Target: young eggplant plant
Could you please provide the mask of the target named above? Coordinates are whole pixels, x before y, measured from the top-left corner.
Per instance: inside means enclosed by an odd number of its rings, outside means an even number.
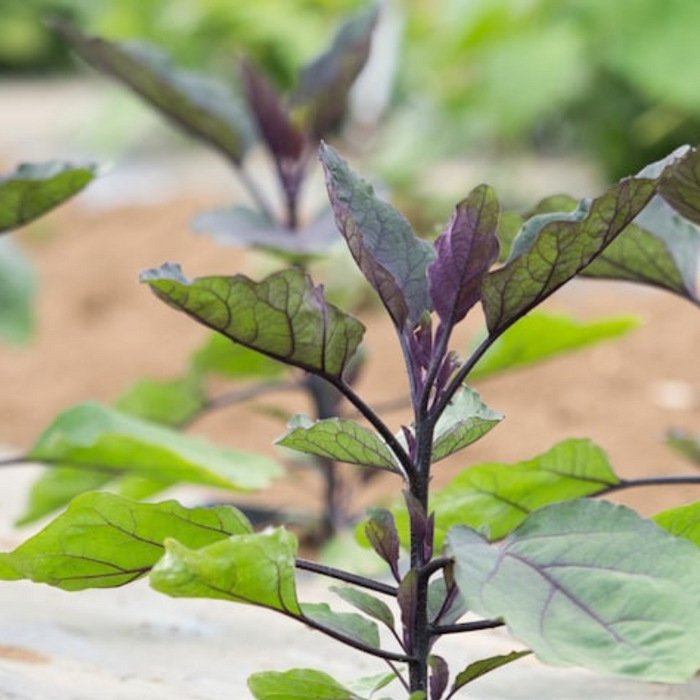
[[[250,60],[239,61],[239,95],[232,95],[228,85],[220,84],[210,78],[174,67],[158,51],[89,36],[62,20],[52,20],[54,28],[88,64],[120,82],[186,134],[213,149],[228,161],[252,203],[198,214],[193,223],[194,230],[208,233],[224,245],[244,246],[266,251],[286,263],[306,268],[315,260],[327,258],[338,239],[331,211],[326,207],[310,217],[302,205],[304,190],[320,140],[336,132],[346,117],[350,91],[368,58],[379,9],[372,4],[349,18],[340,28],[327,49],[299,71],[296,90],[285,98]],[[119,411],[182,429],[208,412],[275,391],[292,389],[303,393],[312,404],[316,418],[328,418],[339,413],[341,396],[310,374],[294,373],[284,376],[279,365],[262,361],[242,351],[232,352],[214,338],[194,356],[184,377],[165,383],[146,380],[139,382],[116,403]],[[319,523],[309,525],[310,536],[324,540],[347,527],[355,515],[348,508],[348,492],[354,489],[340,477],[335,460],[317,455],[312,463],[323,476],[324,506]],[[260,146],[273,166],[280,197],[276,202],[258,182],[247,157],[255,144]],[[205,377],[212,374],[255,382],[242,390],[238,387],[215,398],[207,395]],[[86,475],[73,472],[74,494],[84,489]],[[63,472],[62,489],[69,496],[69,473]],[[357,360],[353,369],[358,375],[361,363]],[[42,514],[42,509],[35,509],[30,517]]]
[[[363,691],[314,669],[257,673],[248,682],[256,700],[364,700],[397,679],[400,697],[416,700],[448,700],[481,676],[531,653],[553,665],[579,665],[598,672],[660,682],[685,683],[700,667],[700,532],[698,509],[675,509],[648,521],[629,509],[590,497],[649,483],[618,478],[600,449],[586,440],[566,440],[542,455],[516,465],[483,464],[470,468],[442,493],[430,494],[431,475],[438,462],[478,440],[501,420],[466,383],[488,351],[506,331],[568,281],[581,274],[636,280],[665,288],[700,306],[694,265],[700,245],[693,223],[700,223],[700,153],[688,148],[617,184],[597,198],[553,211],[553,200],[543,203],[510,240],[499,219],[499,206],[493,189],[482,184],[458,204],[447,226],[434,243],[418,238],[402,215],[373,192],[330,147],[321,146],[321,158],[337,226],[362,272],[380,299],[396,331],[398,351],[403,358],[413,410],[412,424],[392,428],[344,378],[364,334],[362,323],[329,303],[304,270],[289,268],[256,282],[243,275],[187,279],[176,264],[144,272],[141,279],[164,301],[240,345],[309,373],[341,394],[365,420],[298,418],[278,443],[294,450],[391,473],[403,495],[403,508],[371,510],[364,529],[366,540],[388,567],[388,574],[374,579],[298,558],[295,538],[283,527],[254,534],[245,517],[232,506],[187,509],[172,501],[148,505],[107,493],[85,493],[74,500],[67,511],[13,551],[0,555],[0,579],[26,578],[70,590],[120,586],[147,575],[153,588],[170,596],[214,598],[260,606],[284,615],[387,663],[389,672],[362,683]],[[505,624],[524,647],[452,670],[436,648],[444,635],[474,633]],[[344,583],[331,589],[359,612],[336,612],[328,605],[301,602],[295,583],[297,569]],[[450,347],[454,328],[481,304],[489,333],[472,353],[462,358]],[[698,475],[659,479],[655,483],[700,483]],[[511,251],[499,266],[499,244]]]

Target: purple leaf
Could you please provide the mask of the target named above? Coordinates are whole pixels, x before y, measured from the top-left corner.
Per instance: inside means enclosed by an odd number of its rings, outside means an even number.
[[[357,264],[371,285],[375,289],[397,328],[402,332],[407,324],[412,328],[418,324],[424,312],[432,308],[427,279],[426,270],[434,255],[432,245],[416,237],[406,219],[390,204],[376,197],[371,186],[356,176],[332,148],[322,145],[319,153],[325,170],[329,196],[338,228],[344,237]]]
[[[472,306],[480,300],[482,278],[497,258],[499,247],[496,235],[499,213],[499,206],[494,190],[484,184],[473,190],[466,200],[459,203],[446,229],[435,242],[437,257],[428,269],[430,295],[436,310],[442,322],[450,327],[462,320]]]
[[[299,160],[304,150],[305,140],[303,135],[300,131],[292,122],[278,94],[263,74],[258,71],[250,62],[244,61],[241,65],[241,71],[242,79],[249,105],[261,134],[276,160]]]
[[[431,700],[440,700],[444,693],[449,680],[449,668],[445,660],[441,656],[431,655],[428,660],[430,671],[430,696]]]
[[[414,617],[415,619],[418,579],[418,575],[416,569],[411,569],[401,581],[398,589],[397,602],[401,615],[402,624],[404,632],[404,644],[407,649],[413,649],[412,636]]]
[[[365,535],[376,553],[388,564],[395,579],[400,580],[398,564],[400,554],[399,539],[392,513],[387,510],[379,508],[370,509],[370,518],[365,526]]]

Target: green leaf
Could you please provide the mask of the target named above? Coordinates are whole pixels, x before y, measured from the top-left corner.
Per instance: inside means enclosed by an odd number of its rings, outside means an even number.
[[[652,519],[657,525],[676,537],[680,537],[693,542],[696,546],[700,547],[700,502],[696,502],[691,504],[667,510],[657,514]]]
[[[694,148],[686,148],[677,150],[676,155],[680,156],[672,167],[666,170],[661,180],[660,187],[660,194],[667,203],[686,219],[700,226],[700,151]]]
[[[254,674],[248,678],[248,687],[256,700],[363,700],[325,673],[311,669],[294,669],[286,672],[262,672]]]
[[[532,653],[529,651],[514,651],[508,654],[496,656],[480,660],[469,665],[456,676],[456,677],[450,693],[454,693],[469,683],[484,675],[505,665]]]
[[[395,622],[393,614],[390,608],[381,600],[363,591],[354,588],[346,587],[332,586],[328,589],[335,593],[344,600],[369,616],[381,622],[390,629],[394,629]]]
[[[596,671],[660,682],[685,682],[700,668],[700,553],[695,545],[674,537],[628,508],[603,501],[577,500],[552,505],[533,514],[497,548],[465,526],[454,527],[448,535],[449,551],[455,560],[455,578],[471,610],[489,618],[503,618],[514,635],[531,648],[542,661],[556,665],[578,665]]]
[[[275,442],[277,444],[297,451],[351,464],[377,468],[400,473],[391,452],[382,439],[374,432],[350,420],[336,418],[321,420],[313,422],[304,416],[297,416],[290,426],[289,431]]]
[[[173,430],[135,418],[95,403],[85,403],[70,409],[59,415],[43,433],[27,454],[28,460],[107,471],[116,474],[126,472],[150,479],[162,481],[164,486],[182,481],[236,490],[253,490],[266,486],[272,478],[281,473],[281,467],[272,459],[259,455],[242,451],[220,448],[202,440],[183,435]]]
[[[234,341],[283,362],[329,378],[338,379],[360,344],[365,328],[360,322],[326,302],[319,287],[314,287],[309,277],[299,270],[291,269],[276,273],[257,283],[242,275],[231,277],[208,277],[190,280],[184,277],[179,266],[166,264],[159,268],[142,273],[141,280],[149,284],[159,298]]]
[[[168,537],[177,537],[193,548],[198,548],[239,533],[250,532],[251,528],[245,517],[232,506],[187,509],[173,500],[157,504],[142,504],[109,493],[89,493],[76,497],[67,510],[38,533],[11,552],[0,554],[0,575],[9,566],[21,577],[69,590],[122,586],[145,575],[163,555],[163,542]]]
[[[427,281],[427,266],[436,256],[431,244],[416,237],[405,217],[387,202],[375,196],[373,188],[354,174],[343,159],[331,147],[322,145],[320,155],[325,172],[329,196],[338,228],[344,237],[358,266],[385,306],[397,328],[402,331],[406,324],[415,328],[424,312],[433,308]]]
[[[503,416],[483,404],[477,392],[467,387],[462,387],[455,393],[448,406],[441,416],[436,425],[432,455],[433,461],[438,461],[455,453],[478,440],[502,420]]]
[[[173,68],[165,55],[150,47],[125,45],[85,35],[66,22],[54,21],[53,26],[81,57],[93,67],[123,83],[182,130],[219,151],[236,165],[241,163],[253,138],[253,131],[249,118],[238,103],[223,86],[208,78]]]
[[[673,430],[668,433],[666,437],[666,443],[677,452],[695,465],[700,467],[700,436],[694,436],[680,430]]]
[[[475,529],[486,529],[493,540],[501,539],[519,525],[528,514],[544,506],[560,501],[593,495],[619,483],[618,477],[614,474],[604,451],[588,440],[570,439],[559,443],[546,452],[529,460],[513,464],[485,463],[468,468],[441,490],[431,496],[431,507],[436,514],[435,533],[436,547],[439,547],[447,531],[454,525],[465,524]],[[405,542],[405,535],[408,531],[408,518],[404,509],[396,513],[397,526]]]
[[[258,379],[270,379],[280,376],[285,368],[278,362],[262,354],[234,342],[219,333],[211,333],[206,341],[192,356],[190,362],[192,370],[197,373],[211,374],[233,379],[253,378]]]
[[[340,613],[333,611],[326,603],[311,604],[305,603],[300,606],[305,620],[309,620],[324,628],[338,633],[344,637],[376,649],[380,647],[379,631],[375,623],[356,613]]]
[[[560,354],[583,348],[602,341],[622,336],[640,325],[640,321],[633,317],[615,317],[583,322],[565,315],[556,315],[533,311],[498,338],[469,375],[470,379],[480,379],[502,371],[530,365]],[[618,241],[626,234],[622,234]]]
[[[397,678],[396,673],[385,673],[372,676],[361,678],[348,683],[348,686],[351,691],[358,694],[363,697],[370,698],[377,692],[387,686]]]
[[[36,275],[30,262],[13,240],[8,237],[3,237],[0,241],[0,338],[18,346],[25,343],[30,339],[34,329],[34,300],[36,289]]]
[[[582,201],[574,213],[565,213],[538,215],[526,222],[514,242],[509,260],[499,269],[486,275],[482,288],[482,299],[490,336],[498,335],[590,264],[640,212],[652,197],[657,184],[656,180],[636,177],[624,180],[593,201]]]
[[[95,176],[94,166],[76,166],[66,163],[53,161],[44,163],[20,165],[17,170],[0,178],[0,234],[27,224],[65,201],[83,189]]]
[[[191,374],[174,380],[164,381],[145,379],[138,380],[114,402],[115,408],[123,413],[152,422],[175,428],[180,427],[202,411],[207,403],[204,387],[199,377]]]
[[[150,576],[150,583],[155,590],[173,597],[202,598],[216,598],[254,605],[279,611],[296,616],[301,616],[301,610],[297,598],[295,584],[296,539],[282,528],[261,533],[237,535],[205,547],[193,549],[173,539],[165,541],[166,554],[152,570]]]

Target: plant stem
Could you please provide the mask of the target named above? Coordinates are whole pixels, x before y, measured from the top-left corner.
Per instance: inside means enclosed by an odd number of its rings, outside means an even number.
[[[643,487],[669,485],[700,485],[700,475],[696,476],[690,475],[681,475],[679,476],[664,476],[627,480],[622,480],[616,484],[608,486],[595,494],[597,496],[632,488]]]
[[[259,209],[271,222],[275,222],[277,218],[272,206],[270,205],[255,181],[251,178],[245,169],[238,164],[234,164],[236,167],[235,171],[244,186]]]
[[[345,571],[300,558],[296,558],[296,565],[297,568],[338,580],[377,592],[391,596],[396,597],[398,593],[397,589],[393,586],[386,584]]]
[[[477,621],[448,625],[437,625],[432,628],[432,633],[436,635],[460,633],[477,631],[502,627],[505,623],[499,620],[477,620]]]

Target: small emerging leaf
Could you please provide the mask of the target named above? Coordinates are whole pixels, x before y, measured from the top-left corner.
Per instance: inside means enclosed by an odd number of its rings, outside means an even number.
[[[382,439],[374,432],[350,420],[335,418],[312,422],[307,418],[302,425],[297,421],[286,434],[277,440],[276,444],[305,453],[328,458],[345,463],[377,468],[399,473],[393,455]]]
[[[579,665],[595,671],[659,682],[685,682],[692,677],[700,666],[700,553],[695,545],[674,537],[628,508],[603,501],[577,500],[551,505],[532,514],[498,547],[489,544],[473,531],[461,525],[450,530],[448,550],[455,560],[455,578],[471,610],[490,618],[503,618],[513,634],[533,650],[542,661],[556,665]]]
[[[295,669],[285,672],[274,672],[270,671],[253,674],[248,680],[248,687],[256,700],[363,700],[325,673],[311,669]]]
[[[165,542],[166,554],[152,570],[150,576],[151,587],[160,592],[175,597],[222,599],[249,604],[284,612],[297,617],[301,615],[301,609],[297,600],[295,578],[296,541],[290,533],[281,528],[263,533],[238,535],[202,548],[192,549],[174,539],[169,539]]]
[[[442,657],[435,655],[431,655],[428,660],[430,671],[430,698],[436,700],[440,700],[446,690],[449,679],[449,668],[447,663]]]
[[[338,228],[344,237],[359,268],[377,293],[398,329],[403,331],[405,324],[415,328],[423,314],[432,308],[426,273],[428,265],[434,257],[433,247],[427,242],[417,238],[407,220],[393,206],[375,196],[373,188],[354,174],[332,147],[322,145],[320,155],[325,172],[329,196],[335,215]]]
[[[480,677],[507,664],[533,653],[529,651],[514,651],[508,654],[496,656],[480,660],[471,664],[456,676],[451,692],[453,693]]]
[[[0,178],[0,234],[27,224],[67,200],[85,187],[95,176],[95,168],[91,166],[78,166],[55,161],[38,164],[23,164],[15,171]]]
[[[369,510],[369,519],[365,525],[364,532],[367,539],[376,553],[388,564],[394,577],[398,580],[399,576],[398,564],[400,553],[399,539],[392,513],[386,509],[374,508]]]
[[[324,300],[321,288],[314,287],[309,277],[299,270],[290,269],[275,273],[258,284],[241,274],[231,277],[207,277],[191,280],[184,277],[179,265],[167,265],[142,273],[141,280],[149,285],[160,299],[234,341],[282,362],[338,380],[360,344],[365,327],[350,315],[344,313]]]
[[[132,582],[147,573],[163,555],[163,541],[173,535],[195,549],[237,534],[251,532],[250,524],[240,512],[229,506],[187,509],[172,500],[158,504],[142,504],[109,493],[88,493],[76,498],[67,510],[38,533],[11,552],[0,554],[0,577],[7,566],[20,577],[69,590],[81,590],[87,588],[116,587]]]

